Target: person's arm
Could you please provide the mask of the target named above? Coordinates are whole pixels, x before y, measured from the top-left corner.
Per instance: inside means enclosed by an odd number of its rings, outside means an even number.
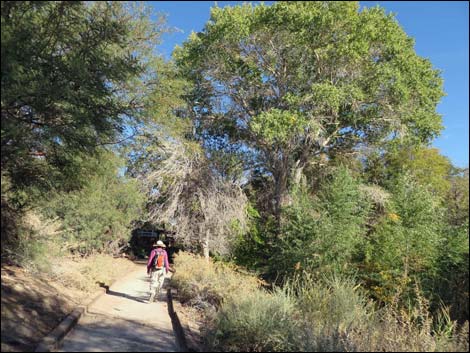
[[[165,249],[164,254],[164,259],[166,271],[167,274],[169,271],[169,263],[167,251]]]
[[[150,254],[149,259],[147,265],[147,273],[149,273],[151,265],[153,258],[155,255],[155,250],[152,250]]]

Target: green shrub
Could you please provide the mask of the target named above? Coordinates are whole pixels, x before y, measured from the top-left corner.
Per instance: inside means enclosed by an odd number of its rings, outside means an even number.
[[[275,247],[272,255],[271,268],[273,278],[277,275],[286,278],[294,274],[300,267],[318,275],[335,272],[345,272],[358,256],[365,241],[366,223],[371,205],[361,190],[359,183],[346,168],[340,167],[331,176],[330,180],[324,183],[320,191],[316,196],[312,196],[306,188],[300,188],[293,191],[293,203],[285,209],[285,221],[280,238]]]
[[[420,186],[410,177],[405,175],[398,178],[391,189],[392,193],[386,216],[381,219],[370,234],[365,253],[365,262],[369,270],[363,274],[369,284],[371,291],[375,298],[384,303],[390,303],[397,293],[401,294],[404,305],[415,298],[413,288],[418,283],[422,285],[427,298],[431,298],[433,279],[437,272],[437,260],[444,241],[443,233],[444,229],[443,211],[438,199],[424,187]]]
[[[283,291],[279,290],[269,293],[260,290],[237,296],[233,296],[222,305],[210,324],[210,328],[207,333],[208,348],[215,351],[252,351],[256,352],[271,351],[297,351],[300,334],[300,321],[295,319],[299,317],[295,305],[295,301]]]
[[[208,350],[215,351],[402,351],[468,351],[468,322],[459,330],[445,309],[437,321],[431,314],[428,302],[419,289],[415,288],[415,304],[406,309],[395,302],[378,310],[361,288],[352,278],[335,275],[323,276],[320,280],[314,275],[304,272],[293,280],[287,282],[284,289],[275,289],[269,292],[261,288],[256,278],[241,272],[239,268],[206,260],[201,257],[181,252],[176,258],[176,273],[172,280],[178,288],[179,298],[187,304],[200,308],[205,319],[202,331]]]
[[[445,239],[439,252],[439,256],[437,262],[437,274],[435,278],[433,294],[450,307],[451,318],[461,323],[469,319],[469,295],[470,291],[469,278],[469,246],[468,223],[459,227],[448,227],[445,233]]]
[[[94,173],[88,177],[86,185],[82,189],[66,193],[60,193],[52,194],[49,200],[42,202],[41,206],[43,214],[52,218],[59,218],[63,225],[62,242],[67,250],[81,254],[88,255],[95,251],[112,253],[116,247],[112,244],[124,243],[130,239],[131,233],[131,223],[139,217],[143,204],[144,199],[138,188],[137,181],[118,175],[122,161],[112,153],[104,153],[97,158],[88,160],[87,163],[95,166]]]

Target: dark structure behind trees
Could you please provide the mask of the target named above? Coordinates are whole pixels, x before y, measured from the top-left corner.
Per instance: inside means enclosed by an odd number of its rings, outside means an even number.
[[[174,254],[180,249],[175,246],[175,242],[174,238],[175,232],[163,229],[153,228],[148,227],[144,227],[133,230],[131,238],[129,242],[129,252],[132,257],[139,259],[143,259],[147,257],[152,249],[152,245],[159,240],[161,240],[165,243],[170,263],[173,263]]]

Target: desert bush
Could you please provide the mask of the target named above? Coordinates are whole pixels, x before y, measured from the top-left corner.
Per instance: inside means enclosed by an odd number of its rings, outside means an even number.
[[[15,240],[7,244],[2,250],[6,257],[12,262],[24,268],[28,271],[33,273],[40,272],[49,272],[51,268],[51,259],[60,256],[61,252],[60,247],[57,241],[57,237],[60,233],[61,223],[56,220],[46,219],[38,213],[30,210],[20,214],[16,217]]]
[[[302,308],[303,315],[310,321],[321,322],[326,326],[336,327],[343,331],[361,323],[369,320],[373,309],[373,305],[359,289],[353,279],[349,278],[344,278],[334,275],[330,277],[326,277],[319,281],[314,280],[312,276],[306,274],[302,280],[294,280],[286,285],[290,290],[296,293],[297,305]]]
[[[352,332],[362,332],[364,327],[374,326],[374,305],[359,288],[352,278],[347,278],[331,275],[318,280],[310,274],[306,273],[297,276],[286,284],[286,290],[295,294],[297,308],[302,312],[303,339],[298,350],[305,351],[354,351],[354,343],[348,339]]]
[[[245,295],[256,290],[259,286],[258,280],[252,276],[238,272],[235,266],[219,262],[206,261],[203,257],[182,252],[175,256],[175,264],[177,271],[172,280],[178,291],[180,300],[193,306],[204,308],[208,306],[217,307],[221,304],[224,299],[239,295]]]
[[[223,303],[220,309],[209,323],[206,338],[208,349],[215,351],[249,351],[253,352],[276,351],[297,351],[300,335],[301,320],[296,320],[300,315],[296,307],[295,302],[285,291],[277,290],[271,293],[260,290],[256,290],[243,295],[235,296]]]
[[[464,338],[468,325],[458,329],[455,323],[451,321],[446,309],[441,309],[441,315],[435,318],[430,313],[428,300],[424,298],[419,288],[415,288],[416,305],[411,306],[406,310],[398,304],[398,298],[388,306],[378,309],[353,280],[349,278],[334,277],[326,278],[321,281],[314,281],[311,276],[306,275],[301,281],[293,281],[287,285],[291,291],[296,293],[297,307],[303,315],[302,319],[304,331],[299,350],[306,351],[468,351],[468,341]]]
[[[202,332],[208,349],[212,351],[468,351],[468,322],[459,328],[450,318],[447,310],[441,310],[441,315],[436,318],[431,315],[428,301],[416,286],[415,291],[416,302],[407,308],[399,303],[398,297],[388,305],[379,309],[366,294],[353,278],[335,275],[324,276],[319,280],[316,275],[304,273],[287,282],[284,287],[267,291],[260,287],[259,282],[254,276],[240,273],[240,269],[221,263],[206,262],[202,257],[180,252],[175,261],[177,271],[173,279],[182,302],[197,307],[202,311],[205,321]]]

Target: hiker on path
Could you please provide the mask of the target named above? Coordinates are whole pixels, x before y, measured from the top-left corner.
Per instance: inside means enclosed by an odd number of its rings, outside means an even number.
[[[157,247],[151,251],[147,265],[147,274],[151,275],[150,282],[150,293],[149,303],[153,302],[155,298],[160,291],[163,285],[164,279],[166,275],[170,269],[169,266],[168,255],[165,249],[165,244],[160,240],[152,246]]]

